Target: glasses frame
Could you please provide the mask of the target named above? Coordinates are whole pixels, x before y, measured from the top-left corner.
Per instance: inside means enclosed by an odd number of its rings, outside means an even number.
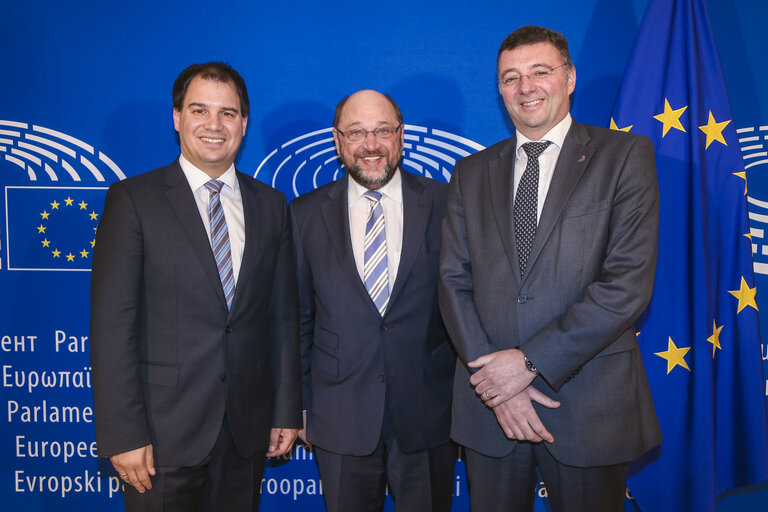
[[[506,84],[504,77],[498,79],[497,81],[502,88],[509,88],[518,87],[522,83],[522,79],[525,78],[535,82],[542,81],[552,76],[557,69],[566,66],[570,66],[565,62],[557,67],[549,67],[548,72],[541,69],[528,74],[519,74],[516,80],[511,84]],[[546,76],[535,76],[539,73],[546,73]]]
[[[381,138],[379,130],[390,127],[380,127],[373,130],[363,130],[361,129],[347,130],[347,133],[337,128],[333,128],[343,136],[351,143],[356,143],[364,141],[369,133],[373,133],[377,140],[391,140],[388,138]],[[362,137],[358,140],[352,140],[349,135],[346,134],[351,131],[359,131],[363,132]],[[392,137],[394,137],[403,125],[401,122],[400,124],[392,129]]]

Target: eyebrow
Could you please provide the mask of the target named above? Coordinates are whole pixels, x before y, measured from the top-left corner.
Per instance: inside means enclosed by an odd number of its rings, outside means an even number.
[[[208,105],[203,103],[192,102],[187,105],[187,108],[197,107],[208,108]],[[221,107],[220,111],[225,111],[237,113],[239,114],[239,110],[233,107]]]
[[[534,63],[527,68],[532,69],[539,67],[550,68],[551,68],[555,67],[545,63]],[[511,72],[519,73],[521,72],[516,69],[518,68],[508,68],[500,72],[500,75],[504,75]]]

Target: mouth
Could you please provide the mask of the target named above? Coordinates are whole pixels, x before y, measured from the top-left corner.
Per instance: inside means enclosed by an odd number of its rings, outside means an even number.
[[[224,139],[222,138],[201,137],[200,137],[199,137],[201,141],[206,142],[204,143],[220,144],[224,142]]]
[[[381,160],[385,156],[381,154],[365,154],[367,155],[362,155],[358,157],[361,160],[369,164],[374,164]]]
[[[543,99],[537,99],[527,102],[525,102],[521,103],[522,106],[528,108],[534,107],[540,103],[543,102]]]

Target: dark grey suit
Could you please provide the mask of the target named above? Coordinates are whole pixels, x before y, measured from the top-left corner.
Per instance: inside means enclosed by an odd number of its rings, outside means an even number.
[[[310,441],[324,450],[343,455],[366,456],[377,450],[385,423],[395,437],[401,451],[408,454],[444,445],[449,442],[450,413],[455,354],[444,329],[437,302],[438,257],[440,242],[440,228],[447,184],[402,172],[403,242],[397,277],[383,318],[372,301],[358,273],[351,244],[348,209],[348,176],[295,199],[290,206],[299,285],[304,402],[307,413],[307,434]],[[456,450],[450,450],[446,462],[440,463],[449,475],[437,492],[448,505],[435,505],[435,511],[450,508],[452,471]]]
[[[659,207],[652,143],[644,137],[573,123],[560,152],[538,226],[525,275],[520,276],[515,238],[512,193],[516,138],[508,139],[458,162],[453,172],[444,222],[441,261],[440,303],[444,321],[461,360],[457,365],[454,389],[452,437],[458,442],[482,454],[500,458],[515,449],[517,443],[506,438],[493,413],[475,394],[466,363],[491,352],[518,347],[542,372],[532,385],[562,404],[557,410],[536,406],[537,413],[556,441],[545,448],[559,463],[581,467],[603,466],[628,462],[660,443],[661,437],[633,325],[650,300],[655,272]]]
[[[96,436],[100,455],[108,456],[152,444],[156,466],[192,466],[199,463],[212,451],[226,414],[237,451],[243,458],[266,453],[271,426],[299,428],[301,421],[295,275],[291,263],[290,231],[284,195],[238,172],[245,222],[245,247],[232,308],[228,311],[211,246],[190,187],[177,160],[172,165],[113,184],[108,192],[95,246],[91,291],[92,308],[90,341],[93,368]]]

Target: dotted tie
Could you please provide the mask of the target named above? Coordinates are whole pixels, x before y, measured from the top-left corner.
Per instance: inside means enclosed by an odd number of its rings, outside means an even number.
[[[365,286],[371,298],[382,316],[385,312],[388,304],[389,296],[388,264],[384,213],[380,201],[383,194],[376,191],[367,191],[364,196],[370,203],[370,209],[366,225],[364,244],[364,280]]]
[[[228,309],[231,309],[232,302],[235,290],[235,283],[232,264],[229,236],[226,221],[220,199],[220,193],[223,183],[216,180],[211,180],[204,184],[209,191],[210,197],[208,209],[210,224],[213,253],[216,261],[227,304]]]
[[[514,217],[515,231],[520,267],[521,276],[525,273],[526,267],[533,243],[537,227],[538,192],[539,172],[539,157],[551,142],[544,141],[542,142],[529,142],[522,145],[528,157],[526,168],[519,183],[514,205]]]

